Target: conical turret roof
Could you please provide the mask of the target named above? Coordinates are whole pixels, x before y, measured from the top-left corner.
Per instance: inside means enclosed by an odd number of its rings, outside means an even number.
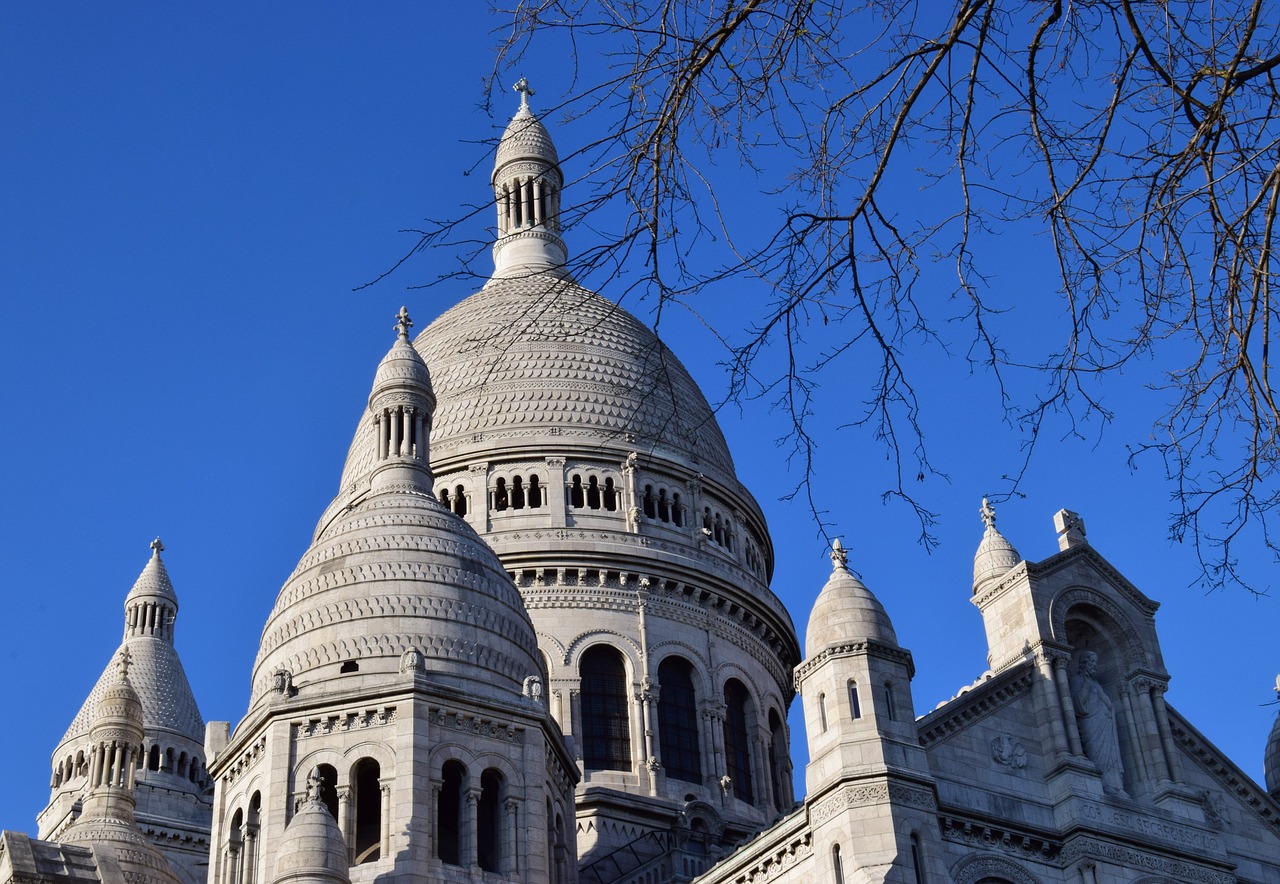
[[[833,572],[821,591],[812,609],[806,634],[806,656],[811,658],[829,646],[862,639],[870,639],[892,645],[897,645],[896,633],[887,612],[872,592],[847,568],[847,553],[837,538],[832,549]]]
[[[995,510],[985,497],[982,502],[981,516],[986,527],[983,536],[975,553],[974,564],[973,591],[975,595],[987,582],[1001,577],[1023,560],[1013,545],[995,528],[996,518]]]
[[[1267,790],[1273,798],[1280,800],[1280,713],[1278,713],[1269,735],[1266,746],[1264,760],[1264,773]],[[1280,697],[1280,676],[1277,676],[1276,687],[1277,696]]]

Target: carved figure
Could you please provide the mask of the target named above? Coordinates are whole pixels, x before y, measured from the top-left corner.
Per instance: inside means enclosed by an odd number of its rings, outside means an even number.
[[[287,669],[282,667],[273,672],[273,685],[275,692],[285,697],[293,696],[296,692],[292,684],[292,673]]]
[[[1114,710],[1111,699],[1096,678],[1098,655],[1091,650],[1081,653],[1077,671],[1071,680],[1071,691],[1085,753],[1101,773],[1104,792],[1109,795],[1124,795],[1122,763]]]
[[[542,682],[540,676],[528,676],[523,683],[523,695],[537,703],[541,703],[543,691]]]
[[[307,778],[306,793],[307,801],[318,802],[322,801],[322,791],[324,783],[322,778],[317,768],[313,768]]]

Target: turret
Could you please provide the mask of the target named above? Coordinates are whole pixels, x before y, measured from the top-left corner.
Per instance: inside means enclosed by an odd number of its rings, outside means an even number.
[[[509,123],[498,146],[491,182],[497,209],[497,240],[493,248],[494,278],[521,276],[562,268],[567,260],[567,249],[560,235],[560,193],[563,183],[557,152],[547,130],[529,108],[528,99],[533,93],[526,79],[522,78],[514,87],[521,95],[520,107]]]
[[[350,879],[347,849],[341,831],[322,799],[323,782],[318,772],[313,769],[307,780],[306,795],[287,827],[276,849],[276,863],[272,884],[349,884]]]
[[[1022,560],[1013,545],[996,529],[996,512],[987,499],[983,498],[980,513],[986,529],[975,553],[973,575],[973,593],[976,595],[988,586],[996,583]]]
[[[396,486],[430,494],[432,479],[429,458],[429,438],[436,400],[427,366],[409,340],[408,331],[413,323],[402,305],[396,326],[397,339],[379,365],[368,403],[377,437],[375,466],[372,478],[372,489],[376,491]]]

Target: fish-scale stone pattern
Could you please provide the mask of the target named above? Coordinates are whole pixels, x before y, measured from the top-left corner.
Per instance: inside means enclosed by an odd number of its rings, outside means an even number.
[[[528,158],[542,159],[553,165],[559,164],[558,154],[548,131],[538,118],[526,107],[522,107],[510,121],[500,142],[495,159],[495,169],[501,169],[504,164],[513,160]]]
[[[433,461],[474,445],[477,434],[523,432],[533,438],[545,436],[549,430],[590,429],[599,440],[644,451],[666,448],[731,477],[733,463],[713,413],[686,369],[647,327],[616,304],[563,279],[545,273],[537,277],[496,280],[437,319],[415,342],[430,370],[439,403],[431,436]],[[374,439],[368,414],[357,431],[341,484],[345,490],[373,468]]]
[[[149,732],[162,729],[179,733],[200,744],[204,737],[204,723],[183,668],[174,646],[165,640],[148,636],[135,636],[123,642],[130,655],[129,679],[142,701],[144,727]],[[107,691],[116,682],[116,667],[108,665],[82,706],[62,740],[64,744],[89,732],[96,709]]]

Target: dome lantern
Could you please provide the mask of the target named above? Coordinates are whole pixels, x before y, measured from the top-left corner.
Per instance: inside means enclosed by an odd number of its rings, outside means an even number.
[[[984,496],[980,512],[985,528],[984,534],[975,553],[973,579],[973,591],[975,595],[992,582],[1001,578],[1022,560],[1016,549],[1012,545],[996,528],[996,514],[993,507]]]
[[[560,193],[563,183],[557,152],[546,128],[530,110],[528,100],[534,91],[523,76],[513,87],[521,96],[520,106],[508,124],[497,149],[494,172],[491,179],[497,211],[497,240],[493,248],[494,278],[522,276],[563,267],[567,260],[567,249],[560,235]]]
[[[409,340],[408,331],[413,325],[406,308],[402,306],[396,322],[397,339],[378,367],[368,405],[373,418],[377,442],[374,481],[378,488],[392,484],[405,484],[429,491],[431,482],[429,455],[429,440],[436,400],[427,366]]]

